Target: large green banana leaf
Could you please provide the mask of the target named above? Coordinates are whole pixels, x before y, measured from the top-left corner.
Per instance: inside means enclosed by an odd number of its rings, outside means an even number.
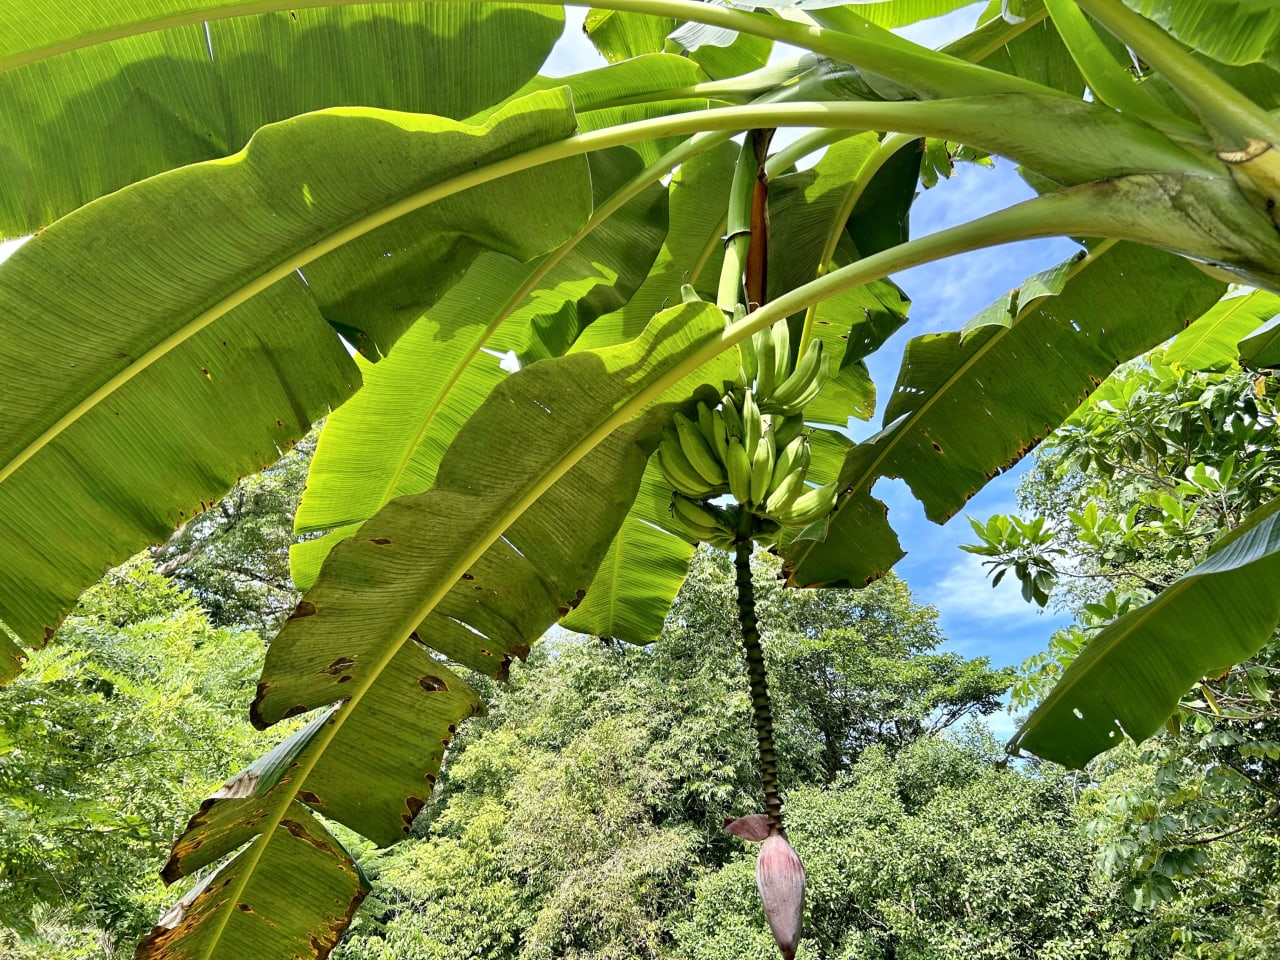
[[[564,629],[643,644],[657,639],[673,601],[685,579],[694,547],[686,533],[670,513],[672,491],[654,461],[643,476],[637,498],[614,538],[581,603],[559,622]]]
[[[365,387],[328,418],[315,453],[294,525],[300,533],[336,531],[347,537],[391,499],[429,489],[442,456],[459,429],[493,387],[506,376],[495,353],[513,353],[522,364],[563,353],[579,332],[599,315],[621,306],[644,278],[664,236],[667,217],[666,191],[652,181],[633,199],[554,263],[544,257],[523,264],[496,252],[482,255],[459,282],[415,324],[386,359],[364,371]],[[597,207],[640,172],[639,157],[624,148],[591,157],[592,183]],[[294,580],[302,590],[310,586],[336,537],[304,540],[290,551]]]
[[[1256,511],[1212,548],[1206,559],[1147,604],[1120,617],[1097,634],[1014,736],[1009,746],[1072,767],[1080,767],[1127,735],[1139,742],[1154,733],[1175,708],[1179,699],[1201,678],[1217,674],[1254,654],[1272,636],[1280,617],[1280,592],[1270,588],[1280,574],[1280,500],[1275,500]]]
[[[898,152],[903,162],[886,161],[880,154],[883,149],[876,135],[864,134],[832,144],[814,167],[775,178],[770,183],[770,234],[768,276],[771,296],[776,296],[820,275],[833,266],[852,262],[860,252],[875,253],[908,239],[908,212],[917,191],[920,153],[913,145]],[[891,281],[886,279],[847,291],[816,306],[811,334],[822,341],[831,361],[831,376],[818,399],[805,410],[809,422],[845,427],[850,417],[869,418],[875,409],[875,388],[863,360],[905,321],[910,299]],[[801,330],[800,318],[794,319],[793,330]],[[830,247],[833,255],[826,263],[823,258]]]
[[[714,299],[720,263],[723,256],[723,235],[728,195],[737,148],[731,144],[721,144],[680,167],[671,180],[669,226],[666,238],[647,277],[624,306],[600,318],[588,328],[573,349],[593,349],[635,338],[655,313],[680,301],[682,284],[691,284],[706,300]]]
[[[16,345],[39,331],[40,350],[10,351],[0,362],[0,552],[0,619],[25,643],[37,642],[51,630],[76,597],[108,567],[158,539],[223,493],[238,476],[261,469],[355,388],[358,372],[323,317],[362,324],[358,302],[327,302],[324,289],[379,289],[367,329],[377,348],[385,350],[402,319],[379,312],[397,292],[408,304],[431,302],[484,245],[525,259],[553,248],[582,226],[591,204],[584,159],[551,164],[443,200],[375,230],[379,219],[412,210],[417,196],[454,175],[573,132],[575,119],[565,90],[532,95],[478,127],[432,117],[359,109],[318,112],[265,128],[236,157],[167,172],[86,206],[40,233],[0,266],[0,323]],[[380,176],[351,176],[375,168]]]
[[[935,522],[944,522],[986,482],[1016,462],[1054,429],[1119,363],[1171,336],[1217,301],[1225,287],[1180,258],[1133,244],[1105,241],[1093,250],[1035,277],[958,332],[923,336],[909,342],[880,435],[850,451],[841,480],[850,491],[832,516],[826,538],[798,541],[784,553],[791,582],[803,585],[835,581],[859,585],[869,576],[867,543],[883,545],[871,573],[891,555],[884,530],[884,507],[869,498],[871,485],[881,476],[902,476]]]
[[[1254,291],[1247,294],[1222,300],[1175,337],[1166,349],[1164,357],[1165,362],[1183,369],[1223,371],[1235,365],[1238,351],[1237,344],[1265,323],[1280,314],[1280,296],[1266,291]]]
[[[1131,9],[1155,21],[1184,43],[1223,63],[1237,65],[1262,62],[1280,69],[1280,6],[1266,2],[1231,0],[1123,0]]]
[[[587,14],[584,25],[585,32],[600,54],[612,63],[639,56],[679,48],[679,44],[667,39],[678,24],[674,18],[608,10],[594,9]],[[696,62],[713,78],[732,77],[759,68],[766,63],[773,48],[772,42],[761,37],[739,34],[726,46],[702,46],[690,52],[691,59]]]
[[[1238,347],[1240,362],[1252,368],[1273,367],[1280,366],[1280,317],[1277,317],[1238,343]]]
[[[151,11],[164,15],[187,5],[171,3],[41,4],[38,18],[27,0],[0,2],[0,61],[9,67],[0,71],[0,237],[31,233],[92,199],[167,169],[235,153],[263,125],[313,110],[342,105],[379,107],[462,119],[507,96],[536,73],[563,27],[562,11],[554,6],[468,3],[350,5],[328,9],[281,10],[257,16],[217,19],[93,45],[15,66],[26,50],[70,45],[84,28],[105,29]],[[252,9],[243,4],[226,4],[222,10]]]
[[[199,942],[206,960],[244,956],[242,942],[225,936],[233,916],[238,927],[296,925],[290,886],[257,886],[253,867],[293,856],[274,849],[293,837],[282,821],[299,802],[384,845],[402,838],[428,795],[456,724],[475,709],[474,697],[435,653],[495,675],[580,599],[634,497],[651,451],[674,407],[704,387],[707,396],[717,396],[734,367],[731,351],[716,358],[724,319],[712,304],[690,304],[661,313],[639,339],[619,346],[536,363],[502,382],[460,432],[440,466],[433,489],[391,502],[338,548],[271,647],[251,712],[258,726],[335,702],[339,704],[266,802],[219,821],[219,834],[238,840],[254,837],[229,881],[197,896],[187,911],[197,918],[177,935],[174,955]],[[250,887],[263,891],[254,902],[244,899]]]
[[[138,960],[186,960],[193,957],[228,956],[252,957],[324,956],[336,943],[370,888],[358,865],[309,808],[297,800],[289,800],[271,843],[261,848],[250,846],[198,883],[162,917],[135,953]],[[326,711],[229,781],[203,803],[176,842],[161,876],[168,882],[192,875],[237,850],[257,835],[252,823],[269,814],[287,785],[290,771],[330,720],[332,711]],[[444,709],[448,697],[429,700],[431,708]],[[276,912],[271,917],[257,915],[265,903]],[[280,896],[282,889],[290,892],[288,899]]]

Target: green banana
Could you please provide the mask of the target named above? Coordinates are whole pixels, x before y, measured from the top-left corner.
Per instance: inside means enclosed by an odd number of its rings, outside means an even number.
[[[791,357],[790,331],[789,324],[785,319],[772,325],[770,330],[774,343],[774,352],[775,366],[773,380],[773,387],[775,391],[789,376],[792,370]],[[762,391],[762,398],[769,398],[773,394]]]
[[[743,395],[742,413],[743,429],[743,444],[749,454],[753,454],[760,439],[763,435],[764,429],[761,414],[752,391],[747,389]]]
[[[791,504],[805,489],[804,485],[810,458],[807,441],[802,440],[796,441],[805,445],[798,455],[794,455],[790,458],[785,470],[779,469],[783,459],[779,457],[779,465],[775,465],[774,476],[771,482],[771,488],[767,498],[767,514],[776,517],[781,511],[785,511]]]
[[[713,410],[701,401],[698,405],[698,425],[713,454],[722,465],[725,461],[727,450],[727,441],[722,412],[718,409]]]
[[[753,334],[753,339],[757,338],[754,345],[758,358],[758,367],[755,380],[755,391],[760,398],[768,397],[773,389],[777,366],[776,357],[776,343],[772,335],[771,327]]]
[[[762,504],[766,497],[772,475],[774,463],[774,447],[771,437],[763,437],[757,442],[757,447],[752,459],[752,464],[750,488],[750,502],[754,504]]]
[[[671,514],[684,529],[699,540],[722,549],[732,548],[736,535],[736,514],[703,502],[689,499],[677,493],[672,497]]]
[[[746,503],[750,501],[752,466],[751,460],[742,442],[735,436],[729,441],[726,465],[730,490],[734,498],[740,503]]]
[[[740,382],[743,387],[750,388],[757,374],[759,358],[755,348],[755,336],[745,338],[739,342],[740,362]]]
[[[669,485],[676,491],[695,498],[707,498],[719,492],[714,485],[708,484],[689,462],[683,451],[677,432],[668,427],[664,432],[664,438],[658,449],[659,465]]]
[[[772,395],[767,398],[767,406],[771,412],[792,408],[798,399],[804,395],[813,382],[823,372],[823,341],[813,340],[790,375],[776,387]]]
[[[741,440],[744,436],[744,427],[740,407],[740,398],[736,399],[733,393],[724,397],[722,411],[725,424],[727,437]]]
[[[830,357],[823,355],[821,359],[818,372],[803,393],[790,404],[782,408],[782,412],[788,415],[798,414],[818,395],[828,379],[830,364]]]
[[[821,487],[810,489],[800,494],[785,507],[777,512],[777,518],[786,525],[808,525],[825,517],[835,505],[837,497],[837,481],[832,482]]]
[[[721,409],[718,408],[711,412],[711,444],[716,455],[722,463],[727,463],[728,435],[724,415]]]
[[[802,471],[807,469],[809,461],[809,448],[807,440],[802,437],[796,437],[776,454],[775,464],[769,486],[769,494],[772,499],[773,492],[778,490],[783,481],[798,468]]]
[[[727,478],[722,464],[709,445],[707,439],[696,424],[677,411],[674,418],[681,449],[688,461],[707,484],[716,487],[724,485]]]
[[[792,415],[780,419],[776,418],[773,423],[774,441],[776,448],[783,449],[791,443],[794,439],[803,435],[805,426],[803,415]]]

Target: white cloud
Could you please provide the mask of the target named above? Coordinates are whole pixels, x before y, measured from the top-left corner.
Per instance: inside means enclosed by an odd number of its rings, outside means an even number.
[[[975,629],[981,629],[980,625],[986,623],[997,625],[1001,632],[1007,632],[1012,626],[1023,625],[1038,631],[1045,631],[1046,619],[1038,607],[1023,600],[1019,582],[1011,575],[1007,576],[994,588],[980,557],[964,552],[936,582],[930,592],[939,596],[939,605],[945,616],[962,619]]]

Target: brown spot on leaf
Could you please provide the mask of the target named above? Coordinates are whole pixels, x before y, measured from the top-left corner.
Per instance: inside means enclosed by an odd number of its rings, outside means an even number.
[[[461,579],[468,581],[475,581],[475,576],[469,572],[465,572],[461,575]]]
[[[309,708],[304,705],[299,704],[290,707],[281,714],[281,719],[286,719],[305,713]]]
[[[252,909],[247,903],[241,902],[236,905],[238,910],[245,913],[253,913]]]
[[[341,684],[349,682],[354,678],[350,674],[345,674],[337,678],[335,682],[337,684]]]
[[[325,852],[331,854],[335,853],[331,845],[324,840],[310,834],[303,825],[292,819],[287,818],[280,821],[280,826],[287,830],[292,836],[299,840]]]
[[[418,685],[424,690],[428,692],[447,692],[449,688],[446,682],[441,678],[431,675],[424,675],[418,679]]]
[[[417,797],[411,796],[406,798],[405,803],[407,809],[407,813],[400,815],[404,825],[403,829],[407,833],[411,830],[412,823],[425,804],[424,800]]]
[[[389,538],[381,537],[374,538],[370,538],[368,542],[375,545],[389,545],[393,542]]]
[[[355,659],[348,657],[339,657],[334,660],[327,666],[319,671],[320,674],[337,675],[355,664]]]
[[[942,454],[942,450],[941,446],[935,441],[931,441],[930,445],[936,453]]]
[[[317,609],[314,603],[305,599],[300,601],[294,611],[288,618],[289,621],[300,619],[312,616],[317,613]]]
[[[299,790],[297,796],[306,803],[315,806],[323,806],[323,801],[317,794],[309,790]]]

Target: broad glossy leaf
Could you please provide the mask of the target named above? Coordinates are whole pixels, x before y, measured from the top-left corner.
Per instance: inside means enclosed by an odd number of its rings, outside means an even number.
[[[1182,42],[1223,63],[1236,65],[1264,62],[1280,68],[1280,6],[1253,0],[1124,0],[1131,9],[1153,20]]]
[[[354,860],[303,803],[288,799],[288,808],[260,851],[251,847],[205,878],[165,914],[137,950],[137,960],[164,960],[213,955],[280,957],[326,954],[335,944],[370,887]],[[280,783],[330,717],[332,711],[322,714],[229,781],[203,803],[177,841],[162,875],[167,883],[193,874],[260,836],[257,823],[269,816],[273,804],[282,803]]]
[[[1245,295],[1222,300],[1175,337],[1165,351],[1164,359],[1166,363],[1187,370],[1210,370],[1221,371],[1236,366],[1237,344],[1264,323],[1280,314],[1280,296],[1264,291],[1254,291]]]
[[[666,39],[674,27],[674,19],[667,17],[652,17],[627,12],[593,8],[586,15],[583,28],[588,38],[600,54],[612,64],[634,57],[663,52],[666,45]]]
[[[850,451],[841,479],[852,491],[836,508],[828,537],[788,550],[786,557],[792,581],[802,584],[865,579],[864,543],[887,544],[882,507],[868,495],[878,476],[903,477],[935,523],[945,521],[984,484],[1017,461],[1054,429],[1119,363],[1161,342],[1217,301],[1224,288],[1185,261],[1149,248],[1109,240],[1090,253],[1028,280],[1023,291],[1001,301],[961,332],[929,335],[910,341],[880,435]],[[848,576],[838,575],[845,562],[854,563]]]
[[[705,300],[714,301],[720,263],[723,256],[723,236],[728,194],[738,147],[726,142],[684,164],[670,180],[669,231],[648,276],[625,306],[600,318],[588,328],[572,349],[590,349],[619,343],[637,336],[653,315],[679,302],[682,284],[692,284]]]
[[[991,478],[1011,466],[1044,438],[1120,363],[1161,342],[1215,302],[1224,288],[1182,259],[1132,244],[1103,242],[1095,251],[1031,279],[1003,316],[967,327],[963,332],[928,335],[910,341],[883,421],[890,443],[885,447],[883,475],[904,477],[933,521],[942,523]]]
[[[1280,367],[1280,318],[1276,318],[1262,327],[1257,332],[1241,341],[1238,345],[1240,360],[1243,364],[1255,369],[1266,367]]]
[[[551,266],[546,256],[523,264],[495,252],[482,255],[463,278],[411,328],[388,357],[364,371],[365,386],[353,399],[328,417],[309,471],[307,487],[295,519],[297,531],[307,533],[342,528],[347,536],[392,498],[425,491],[432,483],[440,459],[463,423],[505,375],[494,353],[514,353],[522,364],[563,353],[582,330],[599,315],[621,307],[644,277],[665,235],[668,192],[654,182]],[[592,184],[598,206],[640,171],[639,157],[625,149],[592,155]],[[305,540],[291,550],[294,579],[301,589],[309,587],[335,538]],[[527,289],[541,275],[536,291]]]
[[[312,708],[338,703],[275,792],[264,820],[253,807],[243,811],[249,825],[219,824],[219,836],[247,827],[260,833],[240,857],[246,868],[224,896],[233,901],[282,832],[274,823],[298,801],[384,845],[403,837],[431,789],[456,724],[476,709],[472,693],[444,666],[439,653],[499,676],[511,656],[521,655],[546,628],[578,601],[634,498],[651,451],[673,409],[710,380],[717,394],[732,371],[731,352],[717,356],[724,320],[711,304],[679,306],[656,318],[640,339],[617,347],[535,363],[500,384],[462,430],[440,466],[435,487],[423,494],[394,500],[331,554],[318,580],[271,646],[251,714],[259,727]],[[244,956],[212,923],[189,934],[214,938],[205,960]],[[287,886],[263,910],[265,922],[289,907]]]
[[[695,63],[684,57],[668,54],[651,54],[561,78],[536,76],[511,96],[513,101],[534,92],[565,86],[572,90],[574,107],[578,114],[580,130],[584,132],[643,119],[706,109],[707,98],[666,99],[657,95],[707,82],[707,76]],[[660,137],[631,144],[629,148],[648,162],[653,162],[683,139],[679,137]],[[474,122],[491,115],[504,107],[505,103],[480,112],[470,118]],[[629,100],[640,101],[622,106],[610,106],[610,102],[624,102]]]
[[[0,559],[0,619],[25,643],[37,642],[53,628],[76,597],[106,569],[169,532],[227,490],[238,476],[259,470],[351,393],[358,374],[325,320],[363,322],[358,301],[329,302],[325,290],[384,289],[370,304],[370,328],[382,349],[403,319],[383,313],[392,295],[430,303],[483,244],[526,259],[555,246],[582,225],[590,202],[583,161],[554,164],[462,193],[373,230],[378,216],[455,174],[570,133],[575,123],[565,92],[532,96],[480,127],[429,117],[353,108],[315,113],[265,128],[234,158],[172,171],[101,199],[44,230],[0,266],[0,317],[10,346],[0,357]],[[419,234],[445,238],[422,247],[403,245]],[[351,171],[376,169],[380,177],[352,176]]]
[[[855,0],[848,6],[859,16],[881,27],[894,28],[908,25],[916,22],[941,16],[971,4],[972,0]],[[807,6],[802,2],[801,7]]]
[[[1091,758],[1119,743],[1124,734],[1139,742],[1156,732],[1189,688],[1204,676],[1214,675],[1254,654],[1272,636],[1280,617],[1280,593],[1273,588],[1280,571],[1280,499],[1261,508],[1211,549],[1206,559],[1147,604],[1124,615],[1097,633],[1011,740],[1010,750],[1023,750],[1071,767],[1083,767]]]
[[[845,427],[851,417],[867,421],[875,412],[876,390],[863,359],[881,347],[888,338],[906,322],[911,299],[895,284],[887,279],[845,291],[820,303],[815,315],[812,335],[822,340],[832,365],[829,380],[817,398],[806,407],[805,414],[809,422]]]
[[[615,537],[581,604],[560,621],[560,626],[576,632],[610,637],[642,645],[657,639],[673,601],[686,576],[694,545],[670,514],[671,492],[655,463],[651,462],[642,480],[637,498]]]
[[[863,247],[872,253],[905,239],[908,211],[915,195],[919,151],[909,148],[902,151],[904,161],[870,168],[880,143],[874,134],[864,134],[834,143],[812,168],[774,178],[770,183],[769,285],[771,298],[819,276],[823,268],[852,262]],[[817,400],[806,409],[808,421],[845,427],[850,417],[870,418],[875,408],[875,387],[862,361],[905,321],[909,300],[891,281],[885,280],[850,290],[817,305],[812,334],[822,340],[832,364],[831,377]],[[837,251],[830,264],[821,262],[829,243]],[[797,332],[801,315],[792,321]],[[848,241],[846,231],[858,239]]]
[[[1049,20],[1042,3],[1038,0],[1019,23],[1011,23],[1001,16],[999,0],[990,18],[985,18],[978,28],[943,48],[948,54],[1015,76],[1030,80],[1075,96],[1083,95],[1085,81],[1057,31]]]
[[[563,28],[562,10],[549,6],[467,3],[400,3],[292,10],[192,24],[77,49],[0,71],[0,236],[30,233],[89,200],[167,169],[231,154],[242,148],[257,128],[301,113],[334,106],[367,106],[463,118],[507,96],[536,72]],[[43,3],[36,18],[29,3],[6,0],[0,3],[0,60],[14,57],[21,36],[33,45],[73,41],[84,28],[99,29],[151,12],[174,13],[195,5],[178,3],[91,4],[95,15],[87,17],[84,4]],[[248,7],[229,3],[226,11]]]
[[[259,725],[351,695],[357,708],[338,715],[342,731],[306,782],[323,800],[321,810],[383,844],[400,836],[408,773],[392,773],[421,762],[419,744],[439,740],[441,734],[414,730],[405,711],[385,713],[387,720],[403,726],[406,746],[389,748],[390,757],[353,793],[350,764],[370,764],[355,744],[385,741],[380,703],[396,689],[418,687],[419,672],[436,663],[426,649],[495,675],[584,596],[593,573],[631,505],[651,448],[670,411],[663,406],[638,419],[626,418],[636,392],[693,353],[714,346],[724,322],[712,304],[695,304],[666,311],[640,339],[619,346],[536,363],[500,383],[460,432],[441,463],[434,486],[425,493],[393,500],[329,555],[318,580],[272,646],[252,713]],[[727,355],[672,392],[674,397],[711,378],[717,395],[732,365]],[[586,436],[613,417],[628,421],[575,463]]]
[[[683,43],[678,36],[668,40],[677,26],[676,19],[629,12],[598,9],[592,9],[585,18],[584,29],[596,49],[612,64],[634,57],[663,52],[679,52],[681,45],[690,47],[689,59],[698,64],[713,79],[729,78],[765,66],[773,47],[772,41],[756,36],[719,31],[725,42],[703,45],[699,43]],[[719,28],[707,27],[713,32]]]

